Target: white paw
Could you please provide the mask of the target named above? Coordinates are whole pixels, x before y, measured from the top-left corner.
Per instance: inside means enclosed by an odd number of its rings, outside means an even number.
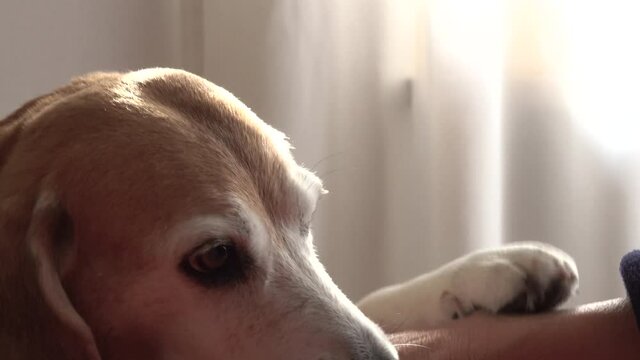
[[[365,297],[358,305],[364,313],[388,331],[394,331],[429,328],[457,318],[465,316],[477,310],[493,313],[529,313],[547,310],[559,305],[576,292],[578,284],[578,273],[575,263],[571,257],[557,248],[541,243],[528,242],[507,245],[499,248],[475,252],[455,260],[436,270],[403,283],[381,289]]]
[[[484,310],[493,313],[528,313],[544,311],[555,307],[567,300],[577,290],[578,282],[577,268],[572,258],[562,251],[552,246],[540,243],[516,243],[499,248],[473,253],[452,263],[450,288],[445,290],[441,296],[441,309],[454,318],[465,316],[476,310]]]

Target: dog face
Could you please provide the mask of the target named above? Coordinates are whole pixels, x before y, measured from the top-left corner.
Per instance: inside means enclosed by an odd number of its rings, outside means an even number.
[[[4,266],[0,280],[0,315],[7,319],[0,327],[0,348],[7,348],[9,358],[36,358],[46,352],[47,358],[110,359],[397,359],[397,354],[377,326],[367,319],[337,288],[319,262],[314,251],[309,224],[317,202],[324,191],[319,179],[293,161],[285,136],[260,120],[230,93],[190,73],[166,69],[151,69],[125,74],[92,74],[30,103],[0,124],[0,252]]]

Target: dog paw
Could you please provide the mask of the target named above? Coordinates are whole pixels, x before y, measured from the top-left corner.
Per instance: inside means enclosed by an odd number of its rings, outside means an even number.
[[[534,313],[554,308],[565,301],[576,292],[578,285],[578,274],[576,265],[572,258],[561,250],[546,244],[529,242],[512,244],[500,248],[473,253],[450,264],[451,276],[450,286],[441,294],[440,303],[443,311],[453,319],[466,316],[475,311],[482,310],[492,313]]]

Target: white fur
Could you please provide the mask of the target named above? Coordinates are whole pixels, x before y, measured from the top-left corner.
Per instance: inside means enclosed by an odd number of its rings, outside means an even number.
[[[398,356],[395,348],[388,342],[382,329],[363,314],[361,310],[352,302],[344,294],[332,280],[312,249],[301,249],[301,253],[308,254],[303,260],[302,268],[306,269],[314,276],[306,277],[298,277],[296,281],[303,288],[308,301],[325,303],[324,312],[317,312],[313,315],[316,323],[326,322],[327,319],[333,319],[329,323],[329,331],[336,334],[342,334],[351,344],[355,344],[355,359],[389,359],[389,354],[395,358]],[[308,234],[309,239],[296,239],[299,244],[310,247],[312,235]],[[293,230],[290,236],[299,237]],[[378,357],[385,353],[386,357]],[[325,359],[335,359],[330,356]]]
[[[172,248],[171,254],[179,255],[185,252],[185,250],[195,247],[197,243],[209,238],[221,237],[243,233],[245,231],[240,223],[232,221],[230,218],[217,215],[203,215],[192,218],[173,227],[168,233],[168,243]]]
[[[527,290],[525,282],[528,276],[546,289],[554,279],[562,279],[570,294],[576,293],[578,283],[578,275],[575,263],[567,254],[556,248],[540,243],[518,243],[500,248],[475,252],[451,262],[436,270],[400,284],[381,289],[365,297],[358,304],[365,314],[370,317],[388,331],[394,331],[433,327],[449,321],[456,315],[463,316],[474,311],[478,308],[494,313]]]
[[[322,181],[314,174],[310,171],[302,167],[297,167],[290,174],[291,178],[299,192],[298,203],[302,211],[302,220],[306,222],[311,222],[311,217],[316,208],[317,203],[321,195],[328,193],[323,187]]]
[[[272,280],[267,283],[276,298],[283,303],[279,305],[287,308],[296,307],[291,302],[307,304],[297,316],[304,317],[304,322],[312,322],[317,327],[346,340],[350,346],[353,359],[397,359],[398,355],[396,350],[387,339],[381,328],[364,315],[358,307],[350,300],[345,295],[333,281],[318,258],[313,245],[313,236],[311,231],[303,235],[296,224],[292,224],[286,232],[286,244],[291,250],[276,252],[272,260],[276,265],[268,276]],[[319,178],[306,169],[299,167],[290,171],[292,183],[297,190],[298,202],[301,213],[301,221],[310,221],[320,195],[326,193]],[[339,355],[328,353],[313,356],[313,360],[343,360]]]
[[[264,220],[240,199],[236,197],[232,197],[232,203],[235,204],[237,211],[243,225],[244,234],[248,243],[248,247],[253,256],[261,265],[267,269],[270,267],[270,262],[268,258],[270,255],[269,248],[269,239]]]

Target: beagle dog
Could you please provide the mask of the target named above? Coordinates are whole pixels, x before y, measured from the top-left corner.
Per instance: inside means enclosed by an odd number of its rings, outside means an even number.
[[[378,291],[362,301],[360,310],[334,284],[316,256],[309,225],[318,199],[325,191],[318,177],[295,163],[285,136],[265,123],[229,92],[193,74],[174,69],[149,69],[126,73],[93,73],[73,80],[70,84],[32,100],[0,122],[0,359],[138,360],[142,359],[387,360],[399,358],[380,326],[390,330],[432,326],[480,308],[495,312],[511,307],[516,311],[537,311],[555,306],[572,292],[578,280],[574,262],[559,250],[538,244],[520,245],[473,254],[407,283]]]

